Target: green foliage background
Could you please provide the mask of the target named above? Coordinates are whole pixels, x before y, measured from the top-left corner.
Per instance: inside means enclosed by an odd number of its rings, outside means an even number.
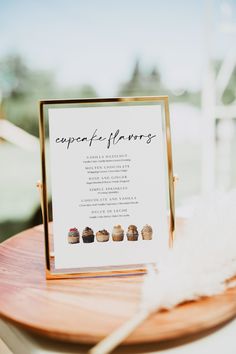
[[[0,118],[5,118],[33,135],[38,136],[38,103],[39,99],[99,97],[99,94],[95,88],[88,84],[81,86],[60,87],[57,83],[55,73],[43,70],[32,69],[20,55],[8,55],[0,60],[0,97],[3,101],[0,105]],[[0,217],[0,241],[28,227],[41,222],[39,207],[39,199],[35,184],[40,175],[40,158],[34,153],[26,152],[15,146],[0,141],[0,157],[1,163],[0,186],[1,203],[3,207]],[[138,59],[134,64],[134,68],[126,82],[122,83],[117,89],[114,95],[121,96],[150,95],[168,95],[171,103],[176,102],[183,102],[200,107],[200,92],[191,92],[185,89],[173,93],[163,82],[159,70],[155,67],[146,70],[141,69]],[[186,148],[184,144],[174,147],[175,155],[175,165],[177,171],[185,171],[185,177],[189,179],[189,183],[180,184],[177,190],[177,198],[200,193],[199,173],[201,164],[200,146],[191,145]],[[223,103],[230,104],[236,99],[236,68],[223,95]],[[218,72],[222,62],[217,60],[214,64],[216,73]],[[236,169],[234,169],[234,179],[236,175]]]

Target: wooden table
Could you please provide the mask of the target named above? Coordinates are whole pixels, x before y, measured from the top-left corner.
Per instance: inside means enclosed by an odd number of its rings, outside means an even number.
[[[131,316],[136,310],[139,300],[139,292],[142,282],[142,276],[107,278],[54,280],[46,281],[44,271],[43,240],[42,226],[38,226],[13,237],[0,245],[0,314],[3,319],[2,324],[5,334],[11,332],[17,333],[16,338],[22,337],[32,338],[28,340],[35,343],[42,341],[49,343],[49,338],[76,343],[68,345],[72,348],[76,347],[82,354],[87,346],[98,341],[105,336]],[[234,317],[236,310],[236,289],[231,289],[228,293],[194,303],[186,303],[169,312],[161,312],[154,315],[146,321],[127,339],[125,344],[134,344],[121,349],[122,353],[139,353],[139,349],[145,346],[146,350],[153,350],[176,346],[203,336],[216,329],[219,324],[223,323]],[[152,342],[160,342],[153,346]],[[236,353],[236,343],[234,348]]]

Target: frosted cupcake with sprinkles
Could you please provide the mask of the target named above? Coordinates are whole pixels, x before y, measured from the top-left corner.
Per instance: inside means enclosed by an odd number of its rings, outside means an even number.
[[[78,229],[74,227],[75,228],[70,228],[68,234],[68,243],[71,244],[75,244],[80,242],[80,235]]]

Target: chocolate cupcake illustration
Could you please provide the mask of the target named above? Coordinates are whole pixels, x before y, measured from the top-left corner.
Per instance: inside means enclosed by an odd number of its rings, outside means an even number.
[[[142,239],[145,240],[151,240],[152,238],[153,231],[151,226],[146,224],[143,228],[141,232],[142,236]]]
[[[105,229],[98,231],[96,234],[96,238],[98,242],[107,242],[109,239],[109,232],[106,230]]]
[[[113,227],[112,236],[113,241],[123,241],[124,237],[124,231],[121,226],[122,225],[116,225]]]
[[[137,241],[138,239],[138,235],[139,237],[137,227],[134,225],[130,225],[128,228],[127,235],[126,233],[128,241]]]
[[[80,236],[79,232],[77,228],[70,228],[68,234],[68,243],[71,244],[75,244],[80,242]]]
[[[94,242],[94,234],[92,229],[88,227],[85,227],[84,231],[83,229],[82,238],[84,243],[90,243]]]

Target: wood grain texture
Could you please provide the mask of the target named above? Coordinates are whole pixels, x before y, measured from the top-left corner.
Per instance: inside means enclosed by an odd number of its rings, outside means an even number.
[[[139,293],[143,275],[122,277],[45,280],[44,260],[43,230],[40,226],[25,231],[0,244],[0,315],[5,318],[30,330],[50,337],[74,342],[93,343],[97,342],[109,334],[135,313],[139,300]],[[169,312],[165,311],[160,312],[150,317],[126,339],[125,344],[152,342],[180,338],[214,328],[232,318],[236,315],[236,289],[234,288],[221,295],[195,302],[186,303]]]

